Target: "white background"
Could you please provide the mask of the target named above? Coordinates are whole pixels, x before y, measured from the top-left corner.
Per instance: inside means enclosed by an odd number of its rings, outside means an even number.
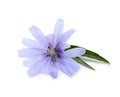
[[[0,0],[0,97],[120,97],[120,56],[120,48],[119,44],[120,40],[120,4],[119,0]],[[72,37],[69,41],[69,43],[78,45],[82,46],[86,48],[97,52],[109,60],[111,64],[110,65],[99,63],[89,62],[97,71],[93,71],[81,66],[81,70],[74,76],[70,78],[63,74],[62,74],[55,80],[48,76],[44,75],[40,75],[33,78],[29,78],[27,74],[27,69],[29,68],[24,67],[22,63],[24,59],[18,57],[18,50],[24,47],[22,44],[22,39],[26,37],[34,39],[30,33],[28,28],[34,25],[38,26],[46,35],[53,32],[54,25],[58,18],[63,18],[65,22],[65,26],[64,31],[74,27],[77,31]]]

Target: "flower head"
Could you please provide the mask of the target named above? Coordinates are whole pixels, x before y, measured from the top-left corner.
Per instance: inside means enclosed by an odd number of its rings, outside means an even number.
[[[57,78],[58,76],[58,72],[59,70],[66,74],[66,75],[71,76],[78,71],[80,67],[78,63],[71,58],[76,57],[78,57],[84,54],[85,53],[85,49],[83,48],[76,48],[69,50],[65,50],[65,49],[70,47],[69,43],[68,45],[67,42],[67,41],[75,31],[74,29],[69,30],[63,33],[64,22],[62,19],[58,19],[55,26],[54,31],[54,33],[47,36],[46,36],[42,33],[40,29],[35,26],[32,26],[30,29],[30,31],[34,37],[37,41],[32,40],[27,38],[23,39],[23,44],[27,46],[28,48],[21,49],[19,52],[19,56],[22,57],[28,58],[22,63],[26,66],[29,66],[28,75],[30,76],[34,76],[39,74],[42,73],[50,75],[54,78]]]

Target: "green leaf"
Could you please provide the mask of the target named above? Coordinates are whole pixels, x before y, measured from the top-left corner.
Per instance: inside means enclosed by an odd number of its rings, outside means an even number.
[[[101,61],[106,63],[110,64],[109,61],[104,58],[95,52],[91,51],[86,49],[86,52],[83,56],[87,57]]]
[[[97,53],[90,50],[86,49],[86,53],[83,55],[82,56],[90,58],[95,59],[99,61],[100,61],[110,64],[108,60],[98,54]],[[79,46],[71,45],[71,47],[66,49],[67,50],[75,48],[79,48]]]
[[[70,44],[70,48],[64,49],[67,50],[75,48],[79,48],[79,46],[71,45]]]
[[[84,66],[90,69],[94,70],[96,70],[81,59],[82,58],[77,57],[72,59],[76,60],[75,61]]]

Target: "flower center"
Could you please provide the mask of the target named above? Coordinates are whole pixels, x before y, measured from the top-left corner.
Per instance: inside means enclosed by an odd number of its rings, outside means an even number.
[[[51,57],[51,61],[55,62],[58,54],[57,55],[57,51],[54,51],[56,50],[52,47],[48,47],[49,50],[47,52],[47,57]]]
[[[48,55],[46,56],[51,58],[51,61],[56,62],[57,58],[61,58],[63,51],[64,50],[62,50],[56,46],[54,49],[52,46],[48,46],[47,54]]]
[[[49,51],[48,49],[48,55],[50,55],[54,57],[58,55],[57,54],[53,48],[52,47]]]

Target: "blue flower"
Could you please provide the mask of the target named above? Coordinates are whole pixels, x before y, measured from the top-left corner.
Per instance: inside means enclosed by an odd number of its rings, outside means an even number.
[[[32,34],[37,41],[32,40],[27,38],[23,39],[23,44],[29,48],[27,48],[21,49],[19,52],[19,56],[21,57],[28,58],[22,63],[26,66],[29,66],[28,75],[32,77],[33,76],[37,75],[41,73],[50,75],[54,78],[57,78],[58,76],[58,72],[59,70],[66,74],[66,75],[71,76],[76,73],[79,69],[80,67],[78,63],[71,58],[75,57],[79,57],[85,53],[85,49],[83,48],[77,48],[65,51],[65,49],[70,47],[69,43],[68,45],[67,42],[67,41],[75,31],[74,29],[69,30],[63,33],[64,22],[62,19],[58,19],[55,26],[54,31],[54,33],[47,36],[46,36],[42,33],[40,29],[35,26],[33,26],[29,29]]]

